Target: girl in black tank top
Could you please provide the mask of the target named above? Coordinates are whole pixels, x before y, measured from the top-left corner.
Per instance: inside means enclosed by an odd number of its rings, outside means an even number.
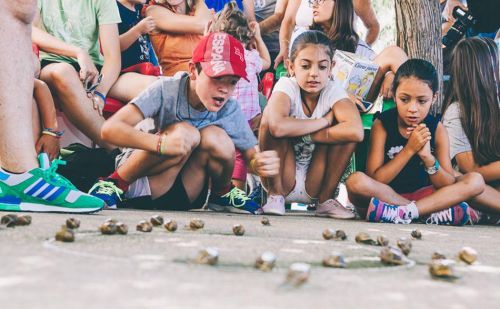
[[[366,220],[373,222],[408,223],[422,216],[427,216],[430,223],[462,225],[470,221],[478,221],[478,215],[463,201],[469,201],[482,192],[484,183],[479,174],[467,174],[455,179],[449,155],[449,144],[446,130],[436,118],[428,113],[437,96],[438,80],[434,67],[428,61],[417,59],[410,59],[399,68],[394,79],[393,90],[396,108],[382,113],[373,125],[368,156],[366,174],[356,172],[347,179],[347,188],[350,201],[355,205],[360,215],[366,214]]]

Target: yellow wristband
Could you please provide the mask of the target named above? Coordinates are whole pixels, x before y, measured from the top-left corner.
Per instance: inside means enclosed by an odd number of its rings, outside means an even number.
[[[253,172],[257,174],[256,168],[255,167],[256,159],[255,157],[250,161],[250,165],[249,163],[251,169],[252,169]]]

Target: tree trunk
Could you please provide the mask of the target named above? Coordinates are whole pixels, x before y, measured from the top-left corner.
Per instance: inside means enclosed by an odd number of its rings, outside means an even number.
[[[397,39],[397,45],[407,53],[410,58],[419,58],[424,59],[432,63],[435,67],[437,71],[439,79],[439,94],[436,102],[431,109],[431,113],[435,114],[439,112],[441,108],[443,83],[442,79],[443,73],[443,57],[441,41],[441,27],[440,8],[439,1],[433,0],[395,0]]]

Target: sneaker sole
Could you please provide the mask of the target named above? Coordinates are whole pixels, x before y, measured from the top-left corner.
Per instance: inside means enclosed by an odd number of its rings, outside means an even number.
[[[354,219],[355,217],[355,215],[354,214],[350,215],[342,216],[327,214],[315,214],[315,216],[320,217],[325,217],[337,219],[341,219],[345,220]]]
[[[99,211],[103,209],[103,206],[94,208],[71,208],[55,206],[45,205],[44,204],[28,203],[21,202],[20,204],[10,204],[0,203],[0,210],[4,211],[31,212],[69,213],[78,213],[85,214],[94,213]]]
[[[285,215],[285,212],[273,211],[265,211],[264,209],[263,214],[268,215],[282,216]]]
[[[231,213],[248,214],[252,214],[251,212],[234,207],[230,206],[224,206],[216,204],[208,203],[208,209],[209,209],[216,212],[227,212]]]

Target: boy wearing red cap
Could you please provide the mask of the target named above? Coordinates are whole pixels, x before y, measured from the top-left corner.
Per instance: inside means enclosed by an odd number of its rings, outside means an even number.
[[[211,210],[247,213],[256,213],[259,206],[245,196],[244,192],[236,188],[231,188],[231,176],[233,169],[236,148],[242,151],[251,171],[262,177],[274,176],[279,172],[279,159],[274,151],[258,152],[256,139],[248,126],[237,102],[230,98],[240,78],[246,78],[244,51],[242,44],[227,33],[212,33],[202,39],[194,51],[188,72],[180,72],[174,76],[161,78],[118,112],[103,125],[101,133],[103,139],[113,144],[127,148],[117,160],[117,170],[105,179],[100,181],[92,188],[90,193],[104,200],[109,208],[114,208],[123,195],[130,199],[146,196],[147,206],[142,203],[139,207],[170,210],[185,210],[202,207],[205,202],[210,182],[211,192],[208,205]],[[133,127],[146,118],[154,119],[154,134],[144,132]]]

